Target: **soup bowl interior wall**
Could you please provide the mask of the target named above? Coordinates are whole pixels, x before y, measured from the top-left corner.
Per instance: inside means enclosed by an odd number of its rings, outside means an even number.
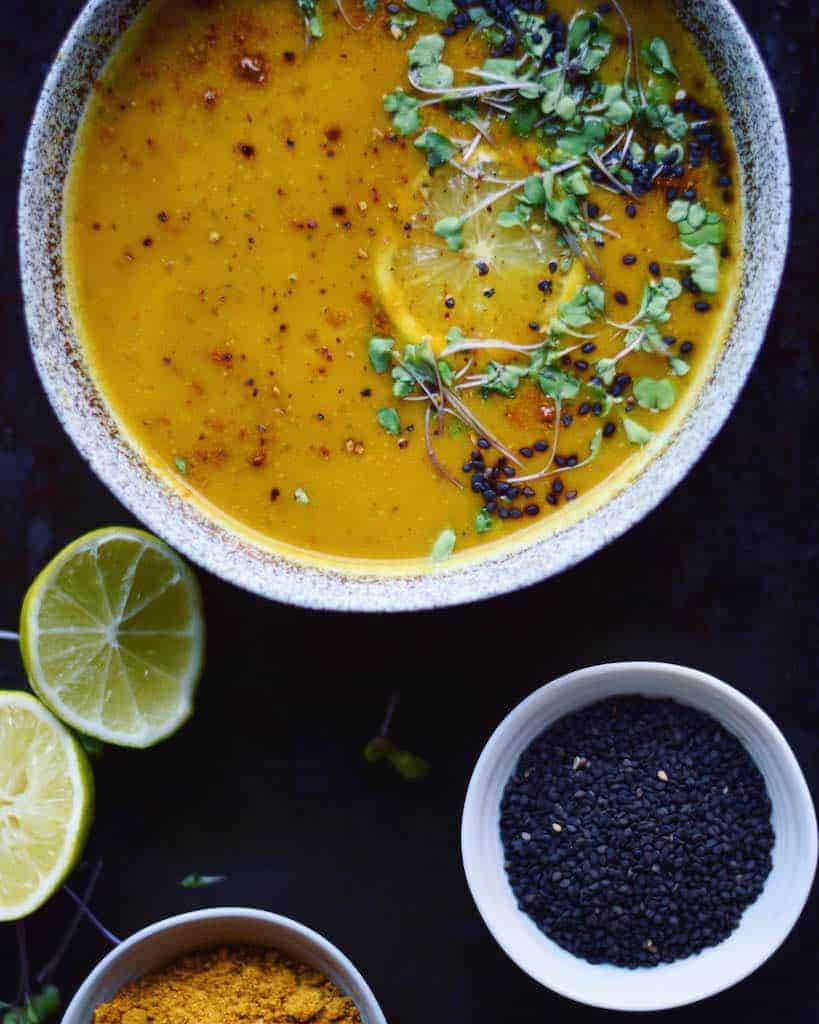
[[[356,564],[268,547],[210,517],[202,507],[183,498],[131,445],[114,420],[85,363],[68,305],[62,244],[63,193],[72,147],[85,100],[122,32],[143,6],[143,0],[92,0],[82,12],[54,61],[35,114],[23,164],[19,218],[22,280],[32,353],[50,402],[79,451],[114,494],[150,528],[196,562],[225,579],[267,597],[307,607],[345,610],[392,611],[451,605],[487,597],[542,580],[572,566],[624,532],[660,502],[697,461],[730,413],[764,338],[784,264],[788,234],[790,187],[784,130],[773,89],[757,51],[735,9],[725,0],[678,0],[678,15],[695,35],[722,88],[734,128],[742,180],[744,211],[744,262],[736,313],[727,341],[712,372],[677,428],[659,442],[657,454],[632,480],[624,481],[605,503],[546,533],[528,532],[504,544],[470,551],[430,570],[418,563]]]

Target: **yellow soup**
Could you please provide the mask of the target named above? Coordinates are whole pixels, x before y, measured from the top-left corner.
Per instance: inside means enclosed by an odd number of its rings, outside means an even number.
[[[467,11],[442,0],[368,12],[355,4],[302,9],[289,0],[153,0],[127,33],[94,90],[77,140],[66,197],[66,255],[73,311],[89,365],[122,428],[156,468],[211,515],[268,542],[352,559],[436,558],[525,528],[542,529],[605,497],[611,483],[634,472],[680,417],[715,358],[730,317],[739,261],[739,201],[728,117],[702,58],[662,1],[623,0],[625,22],[610,3],[592,15],[563,0],[541,15],[494,3]]]

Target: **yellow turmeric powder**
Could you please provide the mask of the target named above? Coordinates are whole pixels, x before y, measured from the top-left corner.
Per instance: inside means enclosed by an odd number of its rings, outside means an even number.
[[[354,1002],[318,971],[275,950],[248,946],[227,946],[187,955],[125,986],[110,1002],[101,1005],[95,1010],[94,1024],[361,1024],[361,1018]]]

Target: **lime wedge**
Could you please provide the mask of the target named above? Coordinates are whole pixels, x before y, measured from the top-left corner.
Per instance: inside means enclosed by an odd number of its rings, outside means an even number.
[[[31,913],[46,901],[62,883],[80,857],[91,820],[93,803],[93,779],[86,755],[73,737],[41,703],[29,694],[15,691],[0,691],[0,921],[17,920]]]
[[[199,589],[195,576],[178,555],[157,538],[139,530],[111,526],[81,537],[58,554],[33,582],[25,598],[21,615],[20,638],[23,657],[33,690],[60,719],[80,731],[109,744],[145,748],[174,733],[192,712],[192,699],[203,665],[205,628]]]

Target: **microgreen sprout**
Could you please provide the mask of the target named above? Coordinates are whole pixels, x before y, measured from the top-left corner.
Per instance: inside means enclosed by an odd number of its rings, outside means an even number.
[[[400,690],[394,690],[391,696],[384,719],[377,734],[365,745],[362,752],[365,761],[371,764],[387,761],[401,778],[408,780],[419,780],[429,775],[429,765],[426,760],[398,747],[391,738],[392,723],[400,701]]]

